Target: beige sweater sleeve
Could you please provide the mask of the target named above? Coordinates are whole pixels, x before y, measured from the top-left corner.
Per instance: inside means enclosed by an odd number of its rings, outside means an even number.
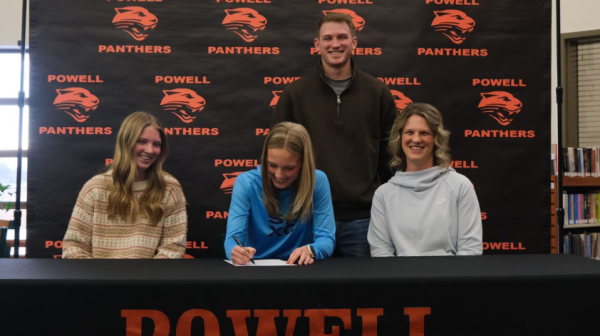
[[[168,181],[169,186],[166,191],[167,204],[163,218],[163,230],[160,242],[157,249],[157,253],[154,258],[183,258],[186,249],[187,227],[187,222],[186,201],[180,184],[175,180],[173,181]]]
[[[83,187],[78,196],[63,242],[63,248],[62,257],[65,259],[92,259],[92,246],[93,226],[92,222],[94,209],[94,192],[89,181]]]

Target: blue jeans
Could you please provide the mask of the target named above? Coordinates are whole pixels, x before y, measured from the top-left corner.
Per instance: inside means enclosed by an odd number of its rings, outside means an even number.
[[[365,219],[360,219],[348,221],[336,221],[336,247],[333,256],[336,257],[370,257],[370,247],[367,240],[367,234],[370,221],[370,217]]]

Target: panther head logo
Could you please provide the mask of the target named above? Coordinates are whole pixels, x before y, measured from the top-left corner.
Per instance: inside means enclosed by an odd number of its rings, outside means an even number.
[[[432,22],[431,26],[435,28],[433,29],[440,32],[451,40],[455,44],[462,44],[466,38],[465,34],[472,32],[476,22],[462,11],[450,9],[451,10],[434,11],[435,17]]]
[[[78,122],[85,122],[90,117],[89,113],[97,108],[99,103],[99,99],[89,91],[83,88],[77,87],[73,87],[69,88],[55,90],[58,94],[53,103],[58,109],[63,111],[69,115]]]
[[[398,113],[401,114],[407,106],[413,102],[410,98],[406,97],[402,92],[395,90],[390,90],[391,93],[395,101],[395,103]]]
[[[345,14],[350,15],[354,24],[355,28],[356,31],[360,31],[364,28],[365,22],[364,18],[358,15],[353,11],[348,9],[335,9],[333,10],[325,10],[323,11],[324,15],[326,15],[330,13],[341,13]]]
[[[224,178],[225,178],[220,187],[220,188],[224,193],[225,194],[231,194],[236,180],[239,175],[243,173],[244,172],[236,172],[232,173],[227,173],[223,174]]]
[[[500,124],[504,126],[508,125],[513,121],[513,117],[521,111],[522,106],[522,102],[510,93],[502,91],[492,91],[494,92],[480,93],[483,98],[480,102],[478,107],[482,113],[486,113]]]
[[[274,111],[279,100],[280,96],[283,91],[284,90],[279,90],[277,91],[272,91],[272,92],[274,96],[272,99],[270,103],[270,106]]]
[[[245,42],[253,42],[258,37],[256,33],[265,29],[267,23],[267,19],[255,10],[250,8],[238,8],[236,9],[226,9],[225,11],[227,14],[222,23],[228,31],[230,30],[241,37]]]
[[[205,107],[206,101],[205,99],[192,90],[184,88],[176,88],[178,89],[166,90],[162,90],[165,95],[160,104],[166,112],[169,112],[175,115],[182,121],[186,123],[191,123],[196,117],[194,113],[202,111]]]
[[[137,41],[143,41],[148,36],[147,31],[155,28],[158,20],[156,16],[151,13],[145,8],[136,6],[128,6],[130,7],[115,8],[116,14],[112,22],[117,29],[122,29]]]

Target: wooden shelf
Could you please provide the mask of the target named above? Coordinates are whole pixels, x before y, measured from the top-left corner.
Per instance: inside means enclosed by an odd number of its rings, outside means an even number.
[[[598,177],[564,177],[563,180],[563,186],[566,187],[600,187],[600,178]]]
[[[600,227],[600,224],[596,224],[598,223],[594,224],[572,224],[568,225],[566,224],[562,227],[565,229],[572,229],[587,228]]]

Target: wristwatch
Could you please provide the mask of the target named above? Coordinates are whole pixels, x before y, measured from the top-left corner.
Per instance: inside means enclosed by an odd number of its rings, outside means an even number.
[[[316,256],[315,252],[312,246],[310,245],[306,245],[310,253],[310,257],[313,259],[317,258],[316,257]]]

